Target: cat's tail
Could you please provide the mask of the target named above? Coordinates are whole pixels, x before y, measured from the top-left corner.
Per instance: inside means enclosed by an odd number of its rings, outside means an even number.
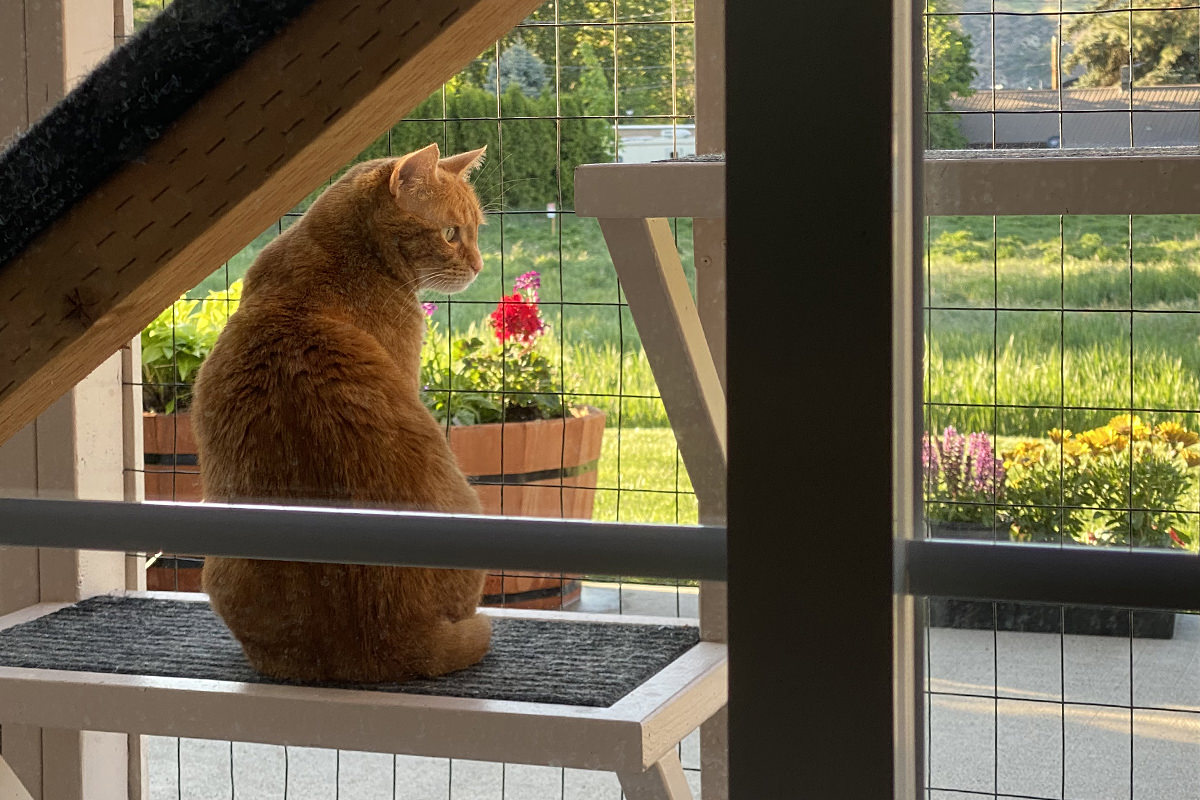
[[[457,621],[439,620],[426,629],[421,641],[413,643],[423,652],[407,666],[414,667],[422,677],[433,677],[463,669],[482,660],[489,650],[491,635],[490,617],[477,613],[472,616]]]

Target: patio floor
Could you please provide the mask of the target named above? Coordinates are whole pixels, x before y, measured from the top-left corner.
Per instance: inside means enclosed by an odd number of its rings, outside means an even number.
[[[1194,795],[1200,780],[1200,645],[1200,617],[1178,614],[1174,638],[1167,640],[1119,637],[931,629],[928,641],[928,736],[930,800],[964,800],[977,797],[1074,798],[1093,800],[1171,800]]]

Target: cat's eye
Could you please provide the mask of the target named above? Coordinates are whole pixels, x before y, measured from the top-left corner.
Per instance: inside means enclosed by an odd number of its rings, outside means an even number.
[[[454,242],[458,236],[458,227],[447,227],[442,229],[442,235],[447,242]]]

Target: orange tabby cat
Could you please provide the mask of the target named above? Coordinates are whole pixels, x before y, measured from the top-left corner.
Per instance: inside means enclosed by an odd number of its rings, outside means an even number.
[[[247,273],[242,301],[200,372],[195,389],[194,413],[205,494],[207,501],[330,504],[479,514],[478,499],[458,468],[443,433],[419,399],[419,354],[426,325],[417,288],[454,292],[467,288],[483,266],[476,235],[484,216],[467,176],[483,157],[482,149],[442,159],[435,144],[406,156],[360,163],[325,192],[298,222],[267,246]],[[214,608],[240,642],[253,667],[275,678],[369,682],[438,675],[470,666],[486,654],[490,638],[490,621],[477,613],[484,572],[213,558],[206,559],[202,580]]]

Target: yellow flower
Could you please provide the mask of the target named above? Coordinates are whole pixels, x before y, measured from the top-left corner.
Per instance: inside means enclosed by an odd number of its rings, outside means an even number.
[[[1115,443],[1118,437],[1117,431],[1111,426],[1102,426],[1079,434],[1079,438],[1094,451],[1100,451],[1112,447]]]
[[[1115,416],[1111,419],[1106,427],[1112,429],[1118,434],[1128,437],[1132,434],[1132,438],[1136,441],[1146,440],[1150,434],[1150,430],[1140,418],[1134,415],[1126,414]]]
[[[1048,432],[1048,436],[1054,443],[1058,444],[1066,440],[1071,438],[1072,434],[1071,430],[1061,430],[1057,428],[1053,428]]]
[[[1063,450],[1065,455],[1070,458],[1075,459],[1079,458],[1089,453],[1089,448],[1085,443],[1073,438],[1063,442]]]
[[[1163,422],[1156,426],[1155,433],[1167,442],[1185,447],[1189,447],[1200,442],[1200,434],[1188,430],[1180,424],[1173,422]]]
[[[1006,470],[1014,465],[1027,465],[1041,461],[1045,448],[1043,443],[1032,441],[1024,441],[1019,443],[1011,450],[1002,453]]]

